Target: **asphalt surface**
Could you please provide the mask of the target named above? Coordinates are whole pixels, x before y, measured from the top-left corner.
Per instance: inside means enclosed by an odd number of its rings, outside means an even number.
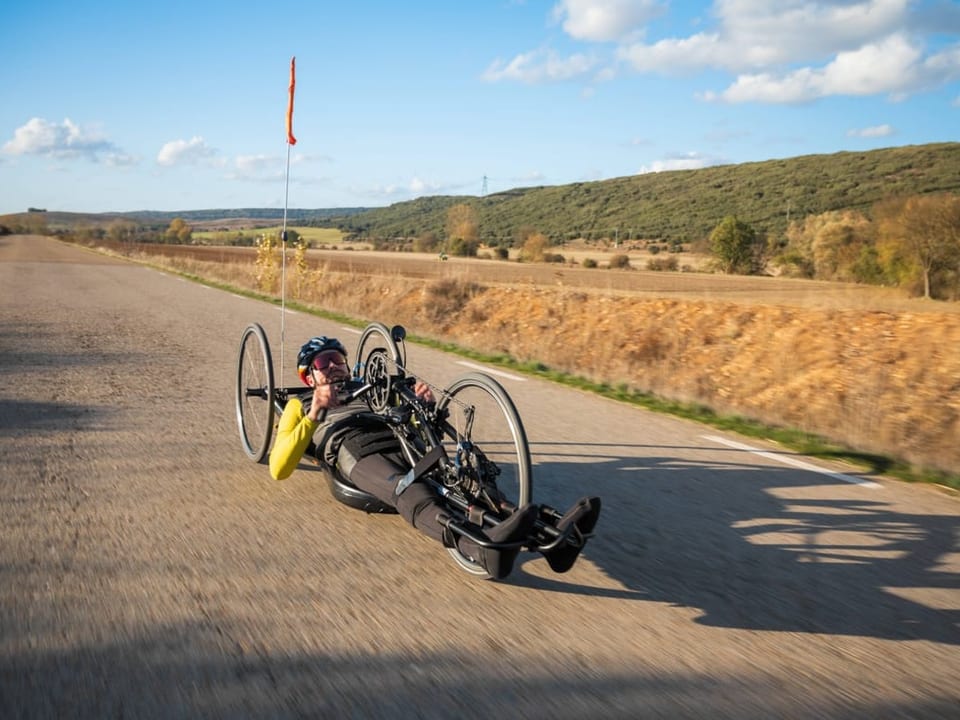
[[[479,581],[458,570],[441,547],[392,516],[368,516],[334,502],[319,471],[307,465],[280,483],[241,451],[234,410],[235,358],[242,330],[253,321],[265,325],[288,384],[297,346],[310,334],[337,334],[354,348],[357,334],[331,323],[246,299],[45,238],[0,237],[0,718],[305,717],[407,718],[488,717],[914,718],[960,716],[960,499],[935,488],[859,476],[850,468],[809,461],[765,445],[532,379],[500,374],[523,417],[534,455],[535,499],[562,507],[584,494],[600,494],[605,505],[596,536],[572,572],[558,576],[536,555],[523,554],[513,575],[503,582]],[[411,346],[409,365],[440,386],[468,369],[455,357]]]

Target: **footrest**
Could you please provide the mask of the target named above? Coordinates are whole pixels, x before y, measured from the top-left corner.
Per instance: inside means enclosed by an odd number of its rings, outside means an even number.
[[[508,550],[522,548],[526,542],[525,539],[509,542],[499,542],[491,540],[471,530],[444,513],[440,513],[437,517],[438,522],[446,528],[457,535],[469,539],[481,547],[499,550]]]

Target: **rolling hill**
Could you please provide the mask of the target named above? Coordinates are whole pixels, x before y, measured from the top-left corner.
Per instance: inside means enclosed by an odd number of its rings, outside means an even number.
[[[519,228],[528,227],[547,234],[554,242],[578,237],[694,241],[706,236],[724,216],[735,215],[761,232],[780,235],[791,220],[840,208],[867,210],[877,201],[890,196],[960,191],[960,143],[944,143],[860,152],[847,152],[688,170],[644,174],[601,181],[547,187],[523,188],[481,197],[448,196],[423,198],[330,220],[341,228],[362,237],[411,237],[430,230],[442,236],[446,210],[456,203],[468,203],[477,209],[481,236],[485,241],[510,240]]]
[[[466,202],[477,210],[481,239],[490,244],[511,244],[518,231],[527,228],[544,233],[555,243],[576,238],[647,239],[690,243],[706,237],[724,216],[735,215],[761,233],[776,236],[782,234],[790,221],[809,215],[844,209],[868,210],[876,202],[890,196],[960,191],[960,143],[941,143],[866,151],[804,156],[699,169],[642,174],[600,181],[515,189],[483,196],[431,196],[378,208],[288,209],[288,219],[294,224],[338,228],[359,239],[411,238],[430,231],[443,238],[447,212],[451,206]],[[191,223],[209,224],[217,220],[248,221],[251,226],[276,224],[283,216],[280,209],[245,208],[174,211],[145,211],[88,215],[76,213],[44,213],[49,227],[84,222],[102,225],[122,219],[162,228],[177,216]],[[15,222],[8,215],[0,224]]]

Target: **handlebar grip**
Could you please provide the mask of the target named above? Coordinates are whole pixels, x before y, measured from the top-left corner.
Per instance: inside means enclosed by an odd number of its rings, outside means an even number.
[[[372,389],[373,385],[369,383],[358,383],[358,381],[348,381],[338,393],[338,400],[341,405],[347,404],[361,397]]]

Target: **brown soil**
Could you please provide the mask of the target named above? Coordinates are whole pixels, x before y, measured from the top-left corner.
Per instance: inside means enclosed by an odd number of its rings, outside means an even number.
[[[437,338],[491,354],[501,353],[600,381],[818,434],[862,451],[897,457],[918,465],[950,472],[960,469],[960,315],[958,305],[910,299],[893,290],[812,281],[700,274],[599,270],[478,260],[441,262],[434,257],[379,253],[313,252],[310,269],[300,272],[287,265],[287,299],[358,318],[403,324],[415,335]],[[251,251],[232,248],[154,247],[180,270],[255,289],[256,272]]]

